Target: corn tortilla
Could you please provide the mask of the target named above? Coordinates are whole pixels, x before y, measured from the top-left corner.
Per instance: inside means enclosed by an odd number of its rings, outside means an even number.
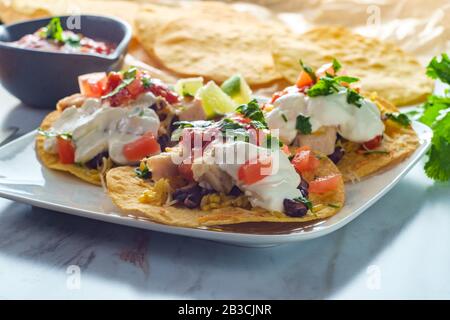
[[[108,171],[106,178],[108,193],[113,201],[124,213],[139,217],[143,217],[158,223],[186,227],[195,227],[221,225],[249,222],[303,222],[330,217],[339,211],[344,206],[345,195],[344,184],[342,180],[336,191],[320,194],[310,194],[309,198],[314,205],[320,208],[313,213],[309,211],[306,216],[297,218],[291,217],[279,212],[271,212],[258,208],[250,210],[236,207],[219,208],[206,211],[175,206],[158,206],[140,202],[139,198],[152,184],[137,177],[132,167],[118,167]],[[316,172],[303,176],[308,182],[316,177],[340,174],[336,166],[326,157],[320,156],[320,166]]]
[[[358,35],[343,27],[332,26],[328,27],[318,27],[300,35],[291,34],[284,37],[272,38],[272,52],[276,68],[288,82],[295,83],[301,68],[298,61],[301,59],[307,64],[317,68],[335,58],[339,60],[349,75],[359,77],[364,90],[376,92],[380,95],[399,106],[415,104],[424,101],[426,97],[432,90],[432,81],[425,76],[425,69],[416,59],[393,44],[372,38],[368,38]]]
[[[343,145],[345,152],[344,156],[338,163],[338,167],[342,174],[345,182],[356,181],[362,178],[370,175],[383,169],[394,165],[402,161],[412,154],[417,149],[419,142],[417,135],[411,127],[406,128],[401,128],[392,132],[385,132],[383,141],[380,147],[381,150],[385,150],[389,153],[362,154],[357,150],[360,150],[360,145],[352,142],[347,141]],[[378,97],[371,98],[376,102],[381,109],[383,113],[388,112],[398,112],[398,110],[394,105],[383,99]]]
[[[56,170],[70,173],[75,176],[89,183],[97,185],[101,185],[101,178],[99,171],[95,169],[91,169],[73,164],[62,164],[59,160],[58,155],[49,153],[44,150],[44,145],[45,137],[41,135],[37,135],[36,140],[36,152],[41,162],[45,167]],[[61,111],[56,110],[52,112],[46,116],[41,125],[42,130],[48,130],[57,119],[60,115]]]

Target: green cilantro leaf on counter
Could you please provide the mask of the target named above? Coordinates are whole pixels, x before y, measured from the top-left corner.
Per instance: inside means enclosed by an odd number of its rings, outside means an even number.
[[[428,153],[428,159],[424,168],[428,177],[437,181],[450,181],[450,97],[446,91],[443,96],[431,95],[428,97],[427,101],[423,106],[423,113],[419,120],[433,129],[432,145]],[[432,59],[427,68],[427,75],[433,79],[437,79],[445,83],[450,84],[450,60],[446,54],[443,54],[439,62],[436,56]]]
[[[403,113],[386,113],[385,116],[389,119],[396,122],[405,127],[408,127],[411,123],[411,121],[407,115]]]
[[[442,81],[443,83],[450,84],[450,59],[447,54],[443,53],[441,57],[440,61],[438,61],[437,57],[433,57],[433,58],[428,65],[426,73],[430,78],[434,79],[438,79]]]
[[[297,116],[296,121],[296,129],[302,134],[311,134],[312,130],[312,127],[310,122],[309,117],[306,117],[300,114],[300,115]]]

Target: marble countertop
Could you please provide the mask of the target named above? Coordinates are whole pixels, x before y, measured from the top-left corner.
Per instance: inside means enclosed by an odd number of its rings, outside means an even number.
[[[376,204],[347,226],[327,236],[310,241],[267,248],[246,248],[140,230],[91,220],[38,208],[0,198],[0,298],[62,299],[101,298],[146,299],[197,298],[344,299],[450,298],[450,184],[435,184],[424,175],[422,161],[390,192]],[[33,109],[22,105],[0,87],[0,128],[17,127],[16,137],[37,127],[47,111]]]

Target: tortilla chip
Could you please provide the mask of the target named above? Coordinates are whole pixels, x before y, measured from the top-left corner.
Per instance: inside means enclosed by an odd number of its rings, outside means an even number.
[[[128,1],[122,1],[112,0],[107,2],[99,0],[51,0],[13,0],[9,1],[5,0],[0,0],[0,19],[5,23],[11,23],[25,20],[45,17],[50,16],[84,14],[109,15],[123,19],[133,26],[136,13],[139,11],[139,4]]]
[[[195,9],[187,11],[180,10],[172,11],[171,19],[162,15],[154,20],[155,14],[143,13],[138,16],[136,24],[139,32],[139,40],[146,50],[155,56],[163,66],[181,76],[202,76],[206,79],[221,82],[236,73],[242,74],[250,85],[263,85],[281,79],[281,75],[276,71],[268,44],[269,39],[276,34],[284,33],[287,28],[276,22],[269,24],[247,13],[235,11],[229,6],[221,4],[220,8],[227,8],[222,10]]]
[[[303,222],[330,217],[340,210],[344,203],[345,195],[344,184],[342,180],[336,191],[323,194],[310,194],[309,198],[313,204],[314,208],[314,214],[310,210],[306,216],[298,218],[289,217],[283,213],[277,212],[271,212],[258,208],[250,210],[236,207],[231,207],[215,209],[207,211],[203,211],[199,209],[190,209],[174,206],[158,206],[140,202],[138,198],[151,186],[150,182],[145,181],[137,177],[132,167],[120,167],[109,170],[106,177],[108,192],[113,202],[125,213],[138,217],[143,217],[158,223],[186,227],[194,227],[220,225],[241,223],[248,222]],[[313,180],[315,175],[322,176],[340,174],[335,165],[326,157],[322,156],[320,160],[321,165],[315,173],[303,177],[308,181]]]
[[[42,164],[48,168],[61,171],[68,172],[85,181],[97,185],[102,185],[99,171],[95,169],[91,169],[80,166],[73,164],[63,164],[59,162],[59,158],[57,154],[53,154],[49,153],[44,150],[44,145],[45,137],[41,135],[37,135],[36,140],[36,152]],[[44,130],[48,130],[60,115],[61,111],[55,111],[47,115],[41,124],[41,128]]]
[[[335,58],[339,60],[349,75],[360,77],[363,90],[375,92],[397,105],[408,105],[424,101],[426,97],[432,90],[432,81],[425,76],[424,67],[413,57],[409,55],[393,44],[385,42],[372,38],[366,38],[356,34],[344,27],[318,27],[300,35],[292,35],[272,39],[272,52],[277,70],[291,83],[295,83],[301,68],[299,64],[299,58],[307,64],[317,68]]]
[[[385,150],[389,153],[362,154],[358,152],[360,145],[352,142],[347,141],[343,145],[345,152],[344,156],[337,165],[343,176],[345,182],[361,180],[360,179],[370,175],[383,169],[394,165],[402,161],[412,154],[417,148],[419,144],[418,138],[415,132],[411,127],[406,128],[401,128],[391,133],[385,133],[383,141],[380,147],[381,150]],[[383,113],[388,112],[398,112],[397,108],[386,100],[375,96],[373,99],[380,107]]]

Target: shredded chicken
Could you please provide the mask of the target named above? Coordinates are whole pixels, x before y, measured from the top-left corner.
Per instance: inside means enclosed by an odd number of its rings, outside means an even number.
[[[58,111],[62,111],[67,108],[72,106],[81,107],[85,101],[87,97],[79,93],[77,93],[70,96],[64,98],[58,101],[56,108]]]
[[[206,115],[202,106],[201,101],[197,99],[193,99],[193,100],[189,102],[184,104],[182,109],[179,109],[178,114],[179,120],[183,121],[206,120]]]
[[[336,140],[337,136],[337,132],[336,128],[331,126],[326,126],[328,127],[323,127],[317,132],[308,135],[298,134],[294,141],[294,145],[299,146],[308,146],[312,149],[320,152],[326,155],[329,155],[333,153],[335,149]]]
[[[192,165],[192,169],[193,175],[195,181],[199,182],[200,186],[205,188],[210,189],[227,194],[230,192],[234,185],[232,178],[225,172],[220,169],[213,161],[210,154],[205,153],[203,157],[196,159]]]
[[[157,155],[148,158],[146,161],[147,166],[152,173],[152,180],[157,181],[162,178],[167,178],[174,177],[178,175],[178,170],[177,165],[173,162],[171,154],[172,153],[164,152]]]

